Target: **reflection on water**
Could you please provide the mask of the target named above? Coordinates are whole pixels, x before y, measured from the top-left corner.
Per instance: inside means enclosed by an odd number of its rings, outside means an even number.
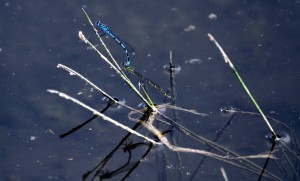
[[[133,66],[158,85],[166,89],[172,86],[176,88],[176,102],[162,98],[160,94],[153,94],[156,105],[167,101],[185,108],[194,109],[211,115],[203,118],[181,112],[176,114],[168,108],[164,113],[198,135],[213,141],[242,155],[247,155],[265,152],[271,149],[270,141],[265,141],[268,131],[261,118],[253,112],[254,109],[230,71],[224,64],[216,49],[207,38],[208,31],[216,36],[234,63],[257,100],[265,112],[276,111],[276,115],[272,114],[271,124],[281,137],[286,147],[276,143],[274,155],[278,159],[269,161],[265,174],[273,178],[272,174],[284,180],[299,180],[299,168],[292,165],[299,165],[299,146],[297,140],[299,136],[299,70],[298,52],[299,22],[299,14],[297,1],[258,2],[236,1],[185,2],[177,1],[155,3],[151,1],[130,2],[126,0],[118,3],[103,1],[87,3],[76,2],[18,1],[5,2],[0,5],[1,10],[0,51],[1,113],[0,132],[2,163],[0,177],[4,180],[78,180],[87,171],[99,163],[127,133],[101,121],[94,121],[64,139],[60,139],[59,135],[94,116],[72,104],[47,94],[45,90],[49,88],[55,88],[76,96],[100,110],[107,106],[101,103],[102,94],[98,96],[77,79],[55,68],[58,63],[67,64],[131,106],[140,102],[116,75],[101,62],[94,52],[87,49],[77,38],[78,30],[85,31],[93,42],[97,42],[81,11],[81,7],[85,6],[94,20],[103,20],[119,35],[129,41],[136,50],[136,55],[131,57]],[[222,179],[220,168],[224,168],[229,180],[256,180],[261,172],[253,166],[250,172],[246,169],[229,166],[223,162],[191,154],[177,154],[165,148],[154,148],[146,156],[147,162],[142,162],[130,175],[129,180],[175,180]],[[165,134],[176,144],[183,146],[206,150],[214,150],[207,145],[194,140],[193,134],[173,131]],[[125,159],[126,164],[129,153],[120,149],[107,169],[119,178],[136,163],[130,161],[128,166],[121,168],[123,163],[118,159]],[[134,126],[134,122],[128,120],[127,109],[119,109],[112,112],[110,107],[106,113],[130,126]],[[129,148],[136,147],[132,152],[137,160],[149,149],[133,136]],[[176,85],[170,86],[168,57],[170,49],[174,53],[173,60]],[[125,61],[124,54],[115,43],[107,41],[116,59]],[[158,120],[157,125],[162,132],[170,129],[165,120]],[[223,106],[237,108],[224,116],[218,110]],[[262,168],[265,160],[250,160]],[[140,127],[137,131],[154,136]],[[156,91],[149,88],[151,94]]]

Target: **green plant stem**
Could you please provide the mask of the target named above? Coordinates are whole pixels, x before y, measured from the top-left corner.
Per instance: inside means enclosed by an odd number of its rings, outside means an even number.
[[[96,34],[98,38],[107,52],[110,56],[114,64],[113,64],[103,55],[101,53],[92,43],[88,41],[80,30],[79,34],[79,38],[83,41],[88,44],[99,54],[101,58],[107,62],[110,66],[111,67],[116,70],[116,71],[130,87],[145,103],[150,109],[151,107],[152,111],[157,112],[157,110],[154,105],[149,102],[144,98],[133,84],[127,77],[120,67],[111,54],[109,50],[104,43],[99,35],[97,30],[94,26],[91,20],[85,10],[82,7],[82,10]]]
[[[272,134],[275,139],[275,140],[279,140],[278,136],[275,132],[271,125],[267,119],[265,115],[258,104],[255,100],[254,98],[245,84],[240,76],[232,63],[222,48],[214,38],[211,34],[208,34],[209,37],[211,41],[213,41],[217,47],[220,51],[225,61],[225,63],[228,63],[233,72],[238,79],[244,89],[251,100],[252,102],[255,106],[263,118],[263,119],[267,125],[270,130]]]

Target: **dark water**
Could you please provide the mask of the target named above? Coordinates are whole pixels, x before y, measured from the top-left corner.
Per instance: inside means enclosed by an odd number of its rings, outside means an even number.
[[[292,127],[299,137],[300,105],[299,101],[300,81],[299,44],[300,10],[298,1],[269,1],[263,2],[241,1],[171,1],[96,1],[92,2],[80,1],[75,2],[63,1],[16,1],[0,2],[0,30],[1,120],[0,125],[1,153],[0,176],[1,180],[80,180],[83,173],[95,166],[115,145],[126,132],[105,122],[98,120],[63,140],[59,139],[59,135],[90,117],[92,114],[73,104],[46,92],[46,88],[54,88],[74,96],[99,109],[103,108],[100,95],[91,91],[82,81],[55,67],[59,63],[65,64],[88,77],[103,89],[134,107],[140,102],[107,65],[100,60],[94,52],[78,39],[77,34],[80,29],[96,45],[97,41],[81,10],[84,6],[94,21],[100,19],[117,34],[131,44],[136,50],[136,56],[131,56],[134,68],[166,89],[169,85],[168,76],[162,69],[169,62],[169,51],[173,50],[173,62],[181,67],[181,71],[176,75],[177,105],[209,114],[206,118],[198,117],[183,113],[179,114],[182,124],[194,132],[210,139],[214,139],[218,130],[228,121],[229,117],[220,113],[220,107],[232,107],[247,111],[256,111],[249,99],[228,67],[224,62],[217,49],[208,39],[207,33],[212,33],[226,51],[256,99],[265,113]],[[239,114],[218,142],[223,145],[243,155],[261,153],[270,149],[270,145],[264,140],[269,131],[261,118]],[[258,175],[233,167],[212,159],[207,159],[195,176],[195,180],[223,180],[219,167],[224,167],[230,180],[256,180]],[[159,169],[154,155],[160,155],[164,152],[174,155],[165,148],[157,148],[150,153],[146,162],[133,172],[129,180],[160,180]],[[182,165],[176,168],[172,162],[165,165],[171,170],[180,171],[182,180],[189,180],[201,156],[192,154],[182,154],[183,160]],[[126,117],[127,109],[107,111],[108,115],[127,124],[132,124]],[[110,49],[118,59],[125,59],[124,51],[111,39],[106,39]],[[182,138],[185,146],[196,148],[207,148],[198,142],[190,139]],[[275,124],[274,129],[283,135],[288,132]],[[154,99],[159,105],[163,98],[158,94],[154,94]],[[264,160],[256,160],[259,165],[263,166]],[[270,170],[278,171],[271,166]],[[210,13],[216,15],[209,18]]]

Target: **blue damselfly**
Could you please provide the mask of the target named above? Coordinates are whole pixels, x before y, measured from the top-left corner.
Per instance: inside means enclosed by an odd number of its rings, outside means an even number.
[[[129,53],[130,53],[134,54],[135,52],[134,48],[126,42],[121,40],[118,36],[117,36],[104,24],[99,21],[98,20],[95,24],[95,26],[100,32],[100,36],[107,35],[108,35],[113,38],[116,42],[120,44],[120,45],[124,50],[126,54],[127,58],[127,63],[126,61],[125,66],[130,66],[131,62],[129,57]]]

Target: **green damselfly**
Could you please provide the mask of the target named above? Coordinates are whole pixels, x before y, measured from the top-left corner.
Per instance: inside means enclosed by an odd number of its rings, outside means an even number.
[[[171,95],[170,95],[163,90],[162,88],[152,81],[148,79],[141,74],[134,70],[134,68],[130,66],[128,66],[123,63],[122,66],[123,69],[128,72],[136,76],[144,82],[145,82],[158,91],[159,93],[168,98],[172,98]]]

